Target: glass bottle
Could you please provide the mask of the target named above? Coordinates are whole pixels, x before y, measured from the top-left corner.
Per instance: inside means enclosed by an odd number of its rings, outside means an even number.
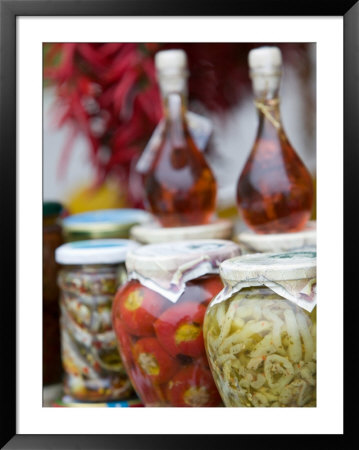
[[[257,233],[282,233],[299,231],[304,228],[311,215],[313,200],[313,182],[310,174],[290,143],[283,128],[280,115],[279,100],[279,88],[281,73],[282,60],[279,48],[266,46],[249,51],[249,59],[250,72],[255,98],[255,104],[259,119],[257,135],[252,150],[239,178],[237,186],[237,205],[243,219],[247,226]]]
[[[157,53],[155,59],[156,68],[163,102],[165,122],[158,147],[154,158],[144,180],[147,207],[155,216],[162,226],[167,227],[184,226],[206,224],[210,222],[215,211],[217,186],[214,176],[203,155],[196,145],[190,133],[186,117],[187,107],[187,60],[185,52],[181,50],[165,50]]]

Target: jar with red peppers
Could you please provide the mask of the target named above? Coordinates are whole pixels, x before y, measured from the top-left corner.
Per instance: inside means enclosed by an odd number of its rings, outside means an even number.
[[[133,393],[132,387],[126,373],[117,348],[116,338],[112,328],[111,313],[113,300],[118,287],[127,281],[127,275],[124,261],[127,253],[131,249],[139,245],[133,241],[122,239],[96,239],[92,240],[73,242],[65,244],[56,249],[56,260],[62,267],[58,277],[58,281],[60,289],[60,308],[61,350],[62,362],[65,374],[64,381],[64,392],[79,401],[99,401],[104,402],[125,399]]]
[[[240,254],[239,246],[230,240],[196,240],[146,245],[133,250],[126,256],[126,265],[130,280],[118,290],[112,307],[112,321],[122,359],[135,390],[145,406],[206,407],[222,406],[222,402],[211,374],[205,352],[202,328],[204,317],[208,303],[223,287],[218,272],[219,262]]]

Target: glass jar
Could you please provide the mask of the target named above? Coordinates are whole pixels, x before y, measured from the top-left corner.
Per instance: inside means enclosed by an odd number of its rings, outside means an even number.
[[[310,246],[316,246],[316,221],[309,221],[303,230],[298,232],[266,234],[258,234],[251,231],[243,231],[238,234],[236,240],[241,246],[244,253],[260,253],[283,252],[301,249]]]
[[[68,243],[61,246],[56,250],[56,260],[63,266],[58,277],[58,283],[61,291],[60,300],[61,353],[63,366],[65,374],[64,381],[64,392],[75,399],[83,401],[107,401],[124,399],[133,393],[131,385],[118,352],[115,335],[112,328],[111,313],[113,299],[118,287],[125,283],[127,276],[124,262],[127,252],[139,244],[129,240],[115,239],[83,241]]]
[[[220,271],[225,287],[209,304],[205,317],[203,330],[206,350],[213,376],[225,406],[235,407],[316,407],[316,252],[307,250],[284,253],[253,254],[227,260],[220,265]]]
[[[148,212],[138,209],[124,209],[111,209],[91,211],[67,216],[62,222],[64,238],[65,242],[70,242],[82,240],[97,239],[106,239],[121,238],[126,239],[129,237],[130,229],[135,225],[149,221],[151,217]]]
[[[134,226],[130,232],[131,239],[143,244],[152,244],[166,242],[170,242],[182,240],[207,239],[231,239],[233,231],[233,222],[228,219],[218,219],[209,224],[179,227],[162,227],[154,222]]]
[[[60,216],[63,210],[62,205],[57,202],[51,202],[47,201],[43,203],[43,317],[43,353],[43,384],[47,385],[61,382],[62,372],[62,368],[60,352],[59,305],[59,290],[57,284],[57,277],[59,266],[55,260],[55,249],[63,243],[62,232],[60,221]]]
[[[221,400],[209,369],[204,347],[202,327],[205,310],[211,298],[223,288],[218,272],[219,261],[240,254],[238,246],[234,242],[223,240],[194,240],[148,245],[138,248],[128,254],[126,264],[130,280],[117,292],[113,307],[112,320],[122,358],[135,390],[146,406],[205,407],[221,405]]]

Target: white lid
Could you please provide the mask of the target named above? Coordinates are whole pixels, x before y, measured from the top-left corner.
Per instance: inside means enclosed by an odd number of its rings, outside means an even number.
[[[137,225],[132,228],[130,234],[132,239],[145,244],[152,244],[156,243],[194,239],[230,239],[233,231],[233,223],[229,220],[221,219],[212,223],[204,225],[189,226],[183,227],[169,227],[165,228],[160,226],[156,223],[150,223],[142,225]]]
[[[128,251],[133,249],[139,246],[139,244],[133,241],[126,239],[93,239],[68,243],[62,245],[55,250],[55,260],[60,264],[68,265],[101,264],[114,264],[124,262]]]
[[[239,243],[247,246],[250,250],[258,252],[277,252],[288,251],[310,245],[316,246],[316,221],[309,221],[303,230],[299,232],[270,234],[258,234],[251,231],[245,231],[238,234],[237,239]]]
[[[173,282],[173,277],[176,273],[181,276],[190,271],[194,271],[197,267],[201,266],[201,275],[218,270],[219,263],[224,260],[240,254],[240,249],[238,245],[231,241],[218,239],[209,239],[207,240],[190,240],[146,245],[139,247],[128,253],[126,260],[126,266],[129,273],[135,272],[141,276],[165,282],[169,281]]]
[[[282,59],[281,52],[279,48],[274,46],[264,46],[251,50],[248,55],[248,62],[251,69],[254,70],[266,68],[273,66],[279,67],[282,63]]]
[[[245,255],[229,259],[220,264],[220,275],[225,280],[240,282],[256,280],[284,281],[289,280],[310,279],[316,277],[316,251],[313,247],[301,250],[295,250],[291,252],[255,254]]]
[[[180,71],[182,72],[187,70],[187,55],[183,50],[179,49],[172,49],[170,50],[163,50],[156,53],[155,58],[155,64],[157,72],[165,72],[169,70],[172,71]]]

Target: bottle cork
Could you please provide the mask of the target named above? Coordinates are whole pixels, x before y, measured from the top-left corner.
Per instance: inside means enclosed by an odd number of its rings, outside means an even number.
[[[155,56],[155,62],[156,70],[159,72],[174,71],[178,71],[182,72],[187,70],[187,55],[183,50],[179,49],[175,49],[171,50],[165,50],[157,52]]]
[[[186,95],[187,89],[187,79],[188,75],[187,62],[187,55],[182,49],[172,49],[170,50],[163,50],[156,53],[155,58],[155,65],[157,73],[157,77],[162,95],[164,97],[171,93],[181,93]]]
[[[276,96],[276,92],[278,91],[281,77],[282,57],[280,49],[274,46],[263,46],[251,50],[248,55],[248,62],[250,70],[250,76],[252,80],[253,89],[256,97],[263,98],[270,98]]]
[[[248,59],[249,66],[251,70],[255,70],[263,68],[276,67],[281,67],[282,63],[282,57],[281,52],[279,48],[274,46],[263,46],[258,48],[254,49],[249,52]]]

